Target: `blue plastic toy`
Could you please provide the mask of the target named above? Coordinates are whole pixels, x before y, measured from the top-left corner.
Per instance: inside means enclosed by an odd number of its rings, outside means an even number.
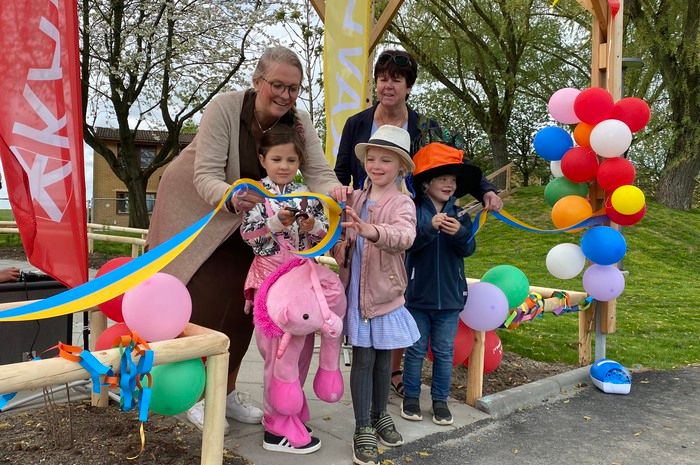
[[[590,377],[595,386],[606,393],[617,394],[629,394],[631,387],[631,375],[629,371],[618,362],[608,359],[600,359],[593,363],[590,369]]]

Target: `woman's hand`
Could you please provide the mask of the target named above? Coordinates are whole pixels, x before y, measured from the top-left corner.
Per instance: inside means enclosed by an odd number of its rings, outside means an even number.
[[[368,239],[373,242],[376,242],[379,238],[378,230],[370,223],[363,221],[357,214],[352,207],[346,207],[345,211],[346,217],[349,221],[345,221],[341,223],[341,227],[354,229],[357,233],[359,235]]]
[[[484,194],[483,199],[485,209],[489,211],[500,211],[503,206],[503,202],[500,196],[496,192],[492,191],[489,191]]]
[[[236,191],[229,201],[230,205],[234,208],[231,210],[237,213],[249,212],[255,205],[264,201],[264,197],[258,193],[249,189],[243,189]]]

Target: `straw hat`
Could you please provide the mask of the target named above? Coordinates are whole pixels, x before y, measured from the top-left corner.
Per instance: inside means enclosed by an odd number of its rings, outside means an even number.
[[[387,149],[397,154],[407,174],[414,170],[415,166],[409,155],[410,149],[410,136],[407,131],[399,127],[391,125],[383,125],[372,135],[367,143],[361,143],[356,145],[355,150],[356,155],[363,165],[365,165],[367,150],[370,147],[377,147]]]
[[[464,152],[460,150],[438,142],[434,142],[426,145],[417,152],[413,158],[416,167],[413,173],[413,183],[417,193],[422,194],[421,184],[441,175],[455,175],[457,182],[457,187],[455,193],[455,197],[459,198],[467,194],[470,190],[474,190],[480,184],[482,176],[481,170],[464,158]]]

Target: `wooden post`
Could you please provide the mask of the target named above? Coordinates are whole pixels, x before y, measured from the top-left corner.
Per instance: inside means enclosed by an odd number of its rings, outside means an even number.
[[[223,461],[224,429],[226,402],[226,393],[229,354],[212,355],[207,358],[206,367],[205,410],[201,457],[201,465],[221,465]]]
[[[107,328],[107,317],[100,311],[92,311],[90,314],[90,336],[89,343],[90,351],[94,353],[96,342],[101,333]],[[97,407],[107,407],[109,402],[109,387],[102,386],[99,395],[91,391],[91,405]]]
[[[484,344],[485,338],[485,332],[481,331],[474,331],[475,337],[475,342],[469,357],[469,364],[467,372],[467,382],[466,403],[474,408],[476,401],[482,397],[483,389],[483,371],[485,348]]]

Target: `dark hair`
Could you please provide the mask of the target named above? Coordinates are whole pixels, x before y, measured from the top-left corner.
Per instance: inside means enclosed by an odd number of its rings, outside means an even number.
[[[413,87],[417,78],[417,65],[416,61],[408,52],[401,50],[386,50],[377,57],[374,69],[374,81],[376,82],[379,76],[383,75],[387,75],[393,78],[404,77],[406,81],[407,87]]]
[[[277,124],[261,136],[259,153],[264,158],[269,150],[275,146],[291,143],[293,144],[294,150],[299,157],[301,167],[304,163],[305,159],[304,150],[304,144],[297,129],[293,126],[285,124]]]

